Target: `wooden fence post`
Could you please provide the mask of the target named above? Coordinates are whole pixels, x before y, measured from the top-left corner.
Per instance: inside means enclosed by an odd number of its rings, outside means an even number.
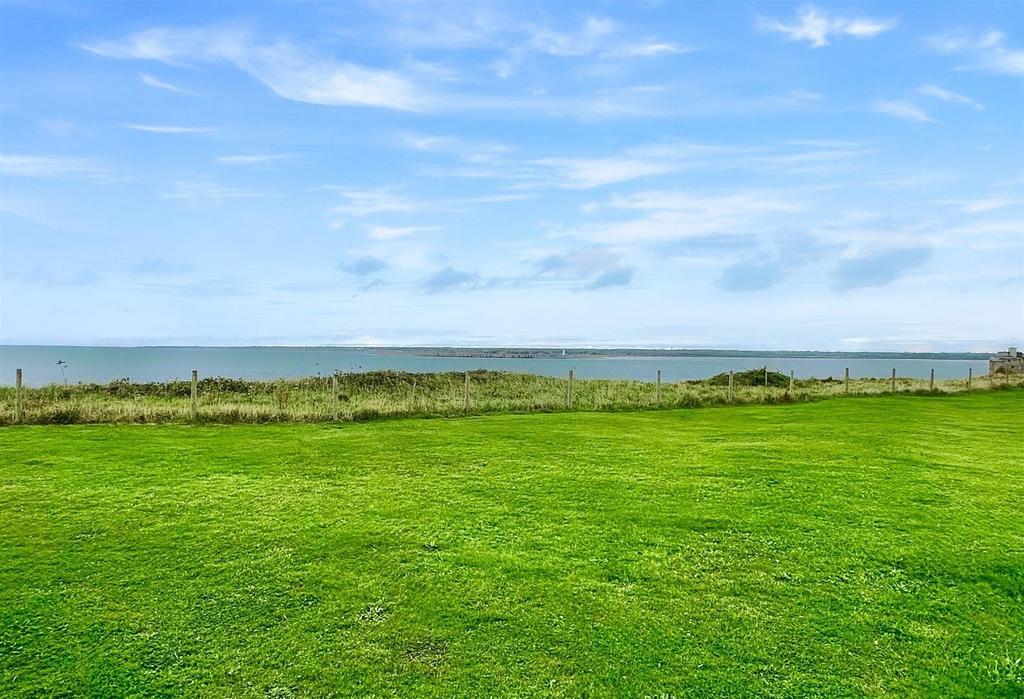
[[[659,369],[656,376],[656,403],[660,408],[661,402],[661,370]]]
[[[844,375],[845,393],[849,395],[850,385],[850,380],[849,369],[848,367],[844,371]]]
[[[566,398],[566,405],[567,409],[572,409],[573,392],[574,374],[574,370],[570,368],[568,375],[567,389]]]
[[[337,370],[331,375],[331,404],[332,420],[337,421],[338,417],[337,400],[338,396],[337,383]]]
[[[765,364],[764,371],[764,387],[767,388],[768,386],[768,370],[766,365]]]
[[[794,387],[794,382],[795,374],[794,370],[791,370],[790,375],[789,387],[788,391],[791,395],[792,394]]]
[[[191,394],[190,415],[192,420],[195,421],[197,417],[197,406],[198,384],[198,374],[197,370],[192,370],[191,383]]]
[[[935,374],[934,369],[933,367],[930,371],[930,375],[929,390],[932,391],[934,390],[934,386]]]
[[[470,373],[465,371],[464,386],[464,405],[463,407],[464,411],[468,412],[470,408]]]
[[[23,373],[23,369],[19,368],[16,371],[16,383],[15,406],[15,422],[20,423],[22,419],[22,395]]]
[[[894,368],[892,369],[891,386],[891,392],[895,393],[896,389],[896,369]]]
[[[971,391],[972,382],[972,378],[973,368],[969,367],[968,373],[967,384],[967,391]]]
[[[733,397],[734,373],[731,369],[729,373],[728,384],[728,389],[727,393],[728,401],[732,403]]]

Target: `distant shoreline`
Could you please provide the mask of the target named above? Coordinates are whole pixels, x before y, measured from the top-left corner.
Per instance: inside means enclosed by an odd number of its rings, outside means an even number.
[[[617,347],[601,348],[557,347],[473,347],[425,346],[328,345],[88,345],[36,344],[0,344],[0,348],[154,349],[187,350],[203,349],[236,350],[262,349],[267,350],[345,350],[428,357],[515,359],[596,358],[708,357],[731,357],[735,358],[754,357],[793,359],[808,358],[835,359],[972,360],[987,360],[994,352],[945,352],[844,351],[704,349],[674,349]]]
[[[963,352],[931,352],[927,353],[901,352],[852,352],[830,351],[772,350],[657,349],[635,348],[563,348],[549,348],[466,348],[444,347],[412,347],[390,348],[358,348],[422,356],[484,358],[593,358],[709,357],[816,358],[831,359],[848,358],[879,359],[984,360],[990,357],[991,353]]]

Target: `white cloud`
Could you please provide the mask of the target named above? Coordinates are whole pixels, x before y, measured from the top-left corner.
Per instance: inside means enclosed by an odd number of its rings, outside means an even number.
[[[975,36],[960,32],[930,37],[926,41],[933,49],[942,53],[961,53],[972,57],[972,63],[970,67],[998,74],[1024,75],[1024,50],[1007,48],[1005,34],[996,30],[992,30],[982,35]]]
[[[375,226],[370,229],[368,234],[370,238],[377,240],[390,240],[407,237],[418,233],[438,230],[439,226],[406,226],[402,227],[394,226]]]
[[[495,204],[519,201],[529,197],[524,193],[506,193],[493,195],[441,198],[413,198],[405,195],[396,187],[361,189],[328,185],[320,188],[337,192],[344,202],[329,208],[326,213],[333,218],[329,226],[335,230],[344,228],[351,219],[375,217],[380,214],[394,215],[435,213],[440,212],[456,213],[487,204]],[[420,225],[418,221],[415,226],[396,226],[384,225],[370,229],[370,237],[380,240],[400,238],[414,233],[437,229],[437,227]]]
[[[239,28],[153,28],[115,40],[95,41],[81,46],[88,51],[114,59],[153,60],[176,66],[215,63],[232,65],[255,78],[282,98],[321,105],[375,107],[414,112],[460,111],[516,111],[569,116],[581,119],[620,118],[661,113],[647,87],[581,88],[581,92],[552,94],[538,93],[510,95],[488,90],[452,92],[447,85],[464,79],[446,65],[428,64],[409,58],[388,69],[359,65],[283,38],[268,42]],[[539,54],[560,57],[660,55],[687,50],[677,45],[654,38],[640,40],[620,34],[612,21],[598,18],[588,18],[579,30],[565,32],[517,21],[506,27],[491,30],[502,39],[485,45],[494,57],[483,65],[511,77],[529,56]],[[393,53],[395,45],[381,47]]]
[[[378,3],[376,8],[385,12],[385,18],[378,35],[391,46],[400,46],[407,49],[445,49],[450,50],[507,48],[505,36],[515,24],[512,18],[504,15],[496,5],[489,3],[441,3],[428,5],[420,3]]]
[[[0,154],[0,173],[4,176],[43,178],[73,176],[86,176],[101,175],[103,171],[92,161],[87,159],[46,156],[12,155]]]
[[[287,156],[279,154],[241,154],[237,155],[217,156],[216,161],[223,164],[242,165],[246,165],[259,164],[281,160]]]
[[[983,213],[1018,204],[1018,200],[1007,196],[993,196],[986,198],[962,203],[960,207],[961,211],[972,214],[979,213]]]
[[[529,47],[536,51],[556,56],[581,56],[593,53],[603,45],[604,39],[614,33],[618,29],[614,21],[605,18],[587,17],[579,31],[575,32],[558,32],[545,27],[534,26],[529,29]]]
[[[418,206],[415,202],[399,194],[395,188],[389,187],[369,189],[333,188],[337,190],[345,203],[330,208],[330,214],[346,217],[364,217],[380,213],[409,212],[417,210]]]
[[[822,102],[823,96],[822,94],[803,89],[793,89],[781,95],[776,95],[760,98],[759,102],[766,107],[779,107],[794,108],[805,107]]]
[[[884,114],[904,120],[922,123],[936,123],[936,121],[920,106],[908,100],[902,99],[898,100],[880,100],[872,104],[872,110],[878,113]]]
[[[193,134],[208,133],[215,130],[211,127],[193,127],[173,125],[130,124],[123,124],[124,128],[144,132],[166,134]]]
[[[302,50],[283,40],[268,44],[256,43],[246,32],[230,29],[174,29],[156,28],[134,34],[117,41],[102,41],[84,45],[85,49],[110,58],[155,60],[174,65],[191,62],[227,62],[250,74],[283,98],[310,103],[345,106],[371,106],[410,111],[426,110],[429,101],[412,82],[393,72],[368,68],[351,63],[341,62]]]
[[[265,192],[236,187],[225,186],[206,180],[196,181],[178,181],[174,183],[174,190],[160,196],[165,199],[178,199],[185,200],[195,203],[203,200],[214,201],[220,201],[239,198],[250,198],[266,196]]]
[[[530,54],[542,54],[558,57],[578,57],[592,55],[611,57],[650,57],[683,53],[694,50],[653,36],[641,37],[633,36],[607,17],[587,16],[575,27],[553,26],[514,13],[515,4],[503,6],[489,3],[435,3],[427,6],[414,3],[380,3],[375,6],[384,16],[384,25],[379,33],[387,42],[389,49],[398,46],[406,49],[491,50],[503,54],[488,65],[502,78],[511,77]]]
[[[822,95],[805,89],[796,89],[789,91],[788,96],[796,100],[807,101],[817,101],[822,99]]]
[[[846,36],[862,39],[869,38],[894,28],[898,23],[893,19],[876,19],[863,17],[849,18],[837,16],[831,17],[813,6],[806,6],[799,9],[796,22],[789,24],[775,19],[759,16],[757,26],[760,31],[783,34],[787,39],[794,41],[807,41],[814,47],[822,47],[828,45],[831,38]]]
[[[731,234],[743,232],[759,232],[774,224],[782,217],[801,212],[806,209],[806,192],[788,194],[761,190],[743,190],[724,194],[661,190],[614,196],[604,203],[587,207],[592,214],[607,210],[642,213],[642,217],[629,220],[619,220],[588,225],[572,233],[584,239],[605,243],[629,243],[641,241],[663,241],[710,234]]]
[[[366,68],[350,63],[341,63],[307,55],[288,44],[280,42],[269,47],[245,53],[238,62],[239,67],[255,76],[282,97],[296,101],[335,106],[362,106],[379,107],[407,111],[426,111],[430,101],[415,85],[397,73]]]
[[[142,83],[155,88],[182,94],[194,94],[189,91],[176,86],[170,83],[161,80],[151,75],[144,73],[140,73],[139,78]]]
[[[511,147],[495,142],[479,142],[469,141],[458,137],[421,134],[409,132],[402,132],[398,135],[403,144],[417,151],[449,154],[454,155],[467,162],[476,163],[484,163],[491,162],[512,151]]]
[[[424,169],[423,174],[440,177],[485,178],[507,180],[512,188],[519,190],[556,189],[589,189],[667,173],[699,170],[769,172],[775,177],[814,174],[832,174],[855,167],[862,158],[876,151],[860,143],[840,141],[783,142],[778,144],[756,146],[712,144],[676,141],[630,147],[616,154],[600,157],[565,156],[534,159],[496,158],[483,165],[445,167],[437,166]]]
[[[958,103],[968,105],[979,111],[983,110],[983,106],[979,103],[971,98],[945,89],[936,85],[924,85],[917,89],[918,94],[929,97],[935,98],[948,103]]]
[[[670,172],[678,167],[671,162],[637,159],[611,158],[545,158],[534,162],[555,172],[552,183],[567,189],[588,189],[627,181],[643,177]]]
[[[677,44],[653,39],[644,41],[624,44],[606,51],[604,55],[612,57],[651,57],[687,53],[695,51],[695,49]]]

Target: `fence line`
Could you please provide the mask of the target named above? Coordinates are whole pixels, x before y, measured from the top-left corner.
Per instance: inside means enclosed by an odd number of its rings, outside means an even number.
[[[15,408],[15,422],[20,423],[22,419],[22,396],[23,374],[23,370],[19,367],[16,371],[16,385]]]
[[[338,413],[337,400],[338,396],[337,381],[337,370],[332,375],[331,380],[332,394],[331,405],[332,421],[338,421]],[[414,388],[414,401],[415,399],[415,386]]]
[[[844,369],[842,386],[829,380],[796,380],[794,370],[790,370],[786,385],[778,375],[773,387],[769,371],[762,387],[760,378],[737,388],[735,371],[728,371],[727,383],[720,378],[717,384],[699,381],[663,382],[662,370],[657,369],[653,381],[584,380],[577,389],[574,369],[564,380],[564,410],[635,409],[738,402],[747,403],[900,392],[896,367],[886,379],[863,379],[854,391],[848,367]],[[194,422],[226,416],[232,410],[253,420],[337,420],[372,416],[451,413],[458,403],[443,395],[445,382],[427,380],[421,396],[421,379],[413,378],[411,385],[395,385],[395,393],[376,393],[374,407],[347,408],[343,417],[340,408],[340,378],[337,370],[328,378],[308,379],[320,389],[319,397],[311,402],[309,392],[298,395],[302,406],[291,403],[293,386],[284,381],[243,383],[243,388],[219,389],[216,378],[202,417],[199,410],[200,381],[197,370],[192,370],[187,395],[187,417]],[[86,410],[86,421],[183,419],[181,394],[141,394],[143,398],[153,397],[152,403],[138,400],[140,393],[124,399],[113,390],[117,382],[105,386],[93,385],[94,393],[77,394],[76,389],[54,385],[41,389],[26,389],[23,369],[16,369],[12,421],[11,403],[0,404],[0,423],[77,421],[75,416]],[[510,375],[490,379],[487,373],[478,385],[470,372],[463,372],[461,413],[513,410],[558,410],[557,392],[554,400],[550,392],[558,380],[533,374],[524,385],[522,376]],[[934,367],[922,380],[905,378],[902,390],[935,393],[974,390],[973,368],[968,368],[966,380],[936,380]],[[1024,385],[1024,376],[1004,376],[1002,382],[996,374],[983,377],[983,389]],[[277,387],[266,394],[252,388],[252,383]],[[268,412],[267,399],[277,398],[277,413]],[[480,399],[473,401],[474,384],[483,388]],[[356,400],[370,400],[353,389]],[[503,394],[501,381],[508,381],[508,392]]]

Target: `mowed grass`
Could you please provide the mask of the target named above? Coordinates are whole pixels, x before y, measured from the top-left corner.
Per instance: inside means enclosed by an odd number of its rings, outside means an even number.
[[[1024,392],[1009,390],[954,396],[897,396],[796,404],[645,412],[512,415],[335,425],[198,426],[164,425],[25,426],[0,429],[0,695],[176,696],[1021,696],[1024,691]]]

